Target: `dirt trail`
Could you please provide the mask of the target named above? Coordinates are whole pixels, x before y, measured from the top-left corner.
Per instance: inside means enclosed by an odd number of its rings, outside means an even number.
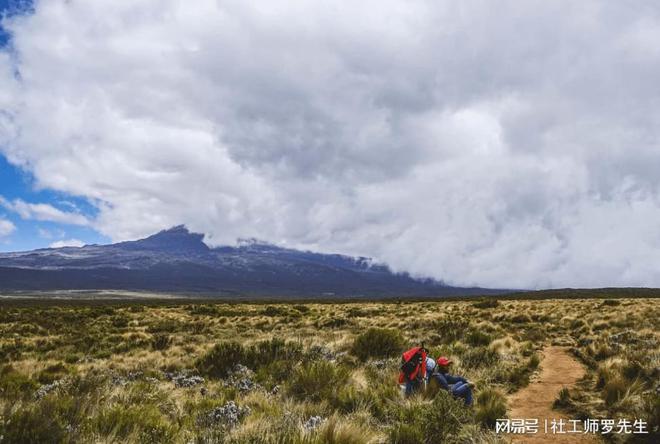
[[[552,409],[552,405],[562,387],[572,387],[585,373],[583,366],[571,355],[566,347],[550,346],[543,349],[543,359],[540,365],[541,369],[538,379],[532,382],[526,387],[511,395],[509,399],[509,418],[538,418],[539,432],[534,434],[510,435],[511,441],[515,443],[596,443],[600,442],[592,435],[576,434],[553,434],[550,429],[550,420],[555,419],[570,419],[564,414]],[[573,426],[567,422],[564,430],[570,430]],[[544,423],[548,419],[548,432],[546,435]]]

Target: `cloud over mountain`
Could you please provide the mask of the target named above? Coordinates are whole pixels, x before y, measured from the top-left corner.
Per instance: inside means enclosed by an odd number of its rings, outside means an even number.
[[[181,222],[206,234],[209,244],[234,243],[237,238],[255,237],[291,246],[372,256],[398,269],[439,278],[451,284],[509,287],[660,285],[660,239],[656,222],[660,217],[660,88],[660,7],[649,3],[624,4],[616,1],[404,2],[368,1],[348,7],[340,2],[267,1],[257,5],[234,1],[133,1],[88,2],[40,1],[33,14],[6,19],[4,25],[13,35],[11,46],[0,55],[0,150],[12,162],[33,173],[39,186],[87,198],[100,210],[92,225],[115,240],[132,239]]]

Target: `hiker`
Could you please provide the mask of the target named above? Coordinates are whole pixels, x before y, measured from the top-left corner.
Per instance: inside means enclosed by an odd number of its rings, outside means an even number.
[[[452,361],[445,357],[439,357],[435,363],[434,368],[434,372],[429,376],[432,378],[444,389],[450,392],[453,396],[462,398],[467,406],[472,405],[472,388],[474,385],[462,377],[449,374],[449,368],[452,363]]]

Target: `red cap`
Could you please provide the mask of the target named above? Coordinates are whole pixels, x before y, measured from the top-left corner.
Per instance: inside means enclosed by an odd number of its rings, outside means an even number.
[[[437,364],[441,366],[446,366],[453,362],[449,359],[445,357],[439,357],[436,362],[437,362]]]

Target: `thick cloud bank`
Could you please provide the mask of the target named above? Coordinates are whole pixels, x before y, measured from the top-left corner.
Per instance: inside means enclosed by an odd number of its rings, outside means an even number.
[[[437,277],[451,284],[502,287],[540,287],[630,285],[660,286],[660,86],[660,7],[653,2],[585,1],[442,1],[415,2],[363,1],[349,7],[347,2],[246,1],[74,0],[37,2],[33,15],[12,18],[3,24],[13,33],[12,46],[0,55],[0,148],[10,161],[32,172],[41,186],[89,198],[100,211],[90,224],[116,240],[135,238],[181,222],[206,234],[210,244],[234,243],[237,238],[254,237],[291,246],[374,256],[398,269]]]

